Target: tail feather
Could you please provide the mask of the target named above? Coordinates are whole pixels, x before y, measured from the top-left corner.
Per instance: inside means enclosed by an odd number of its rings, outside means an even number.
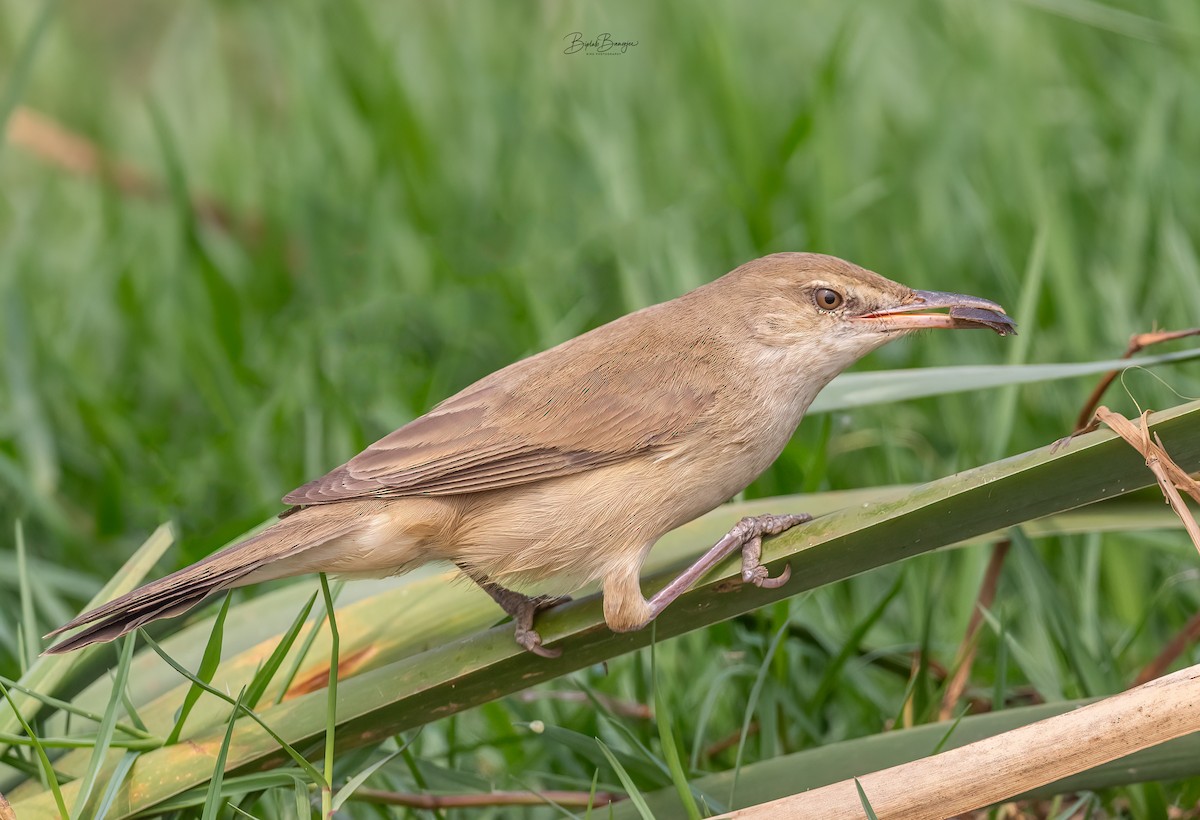
[[[355,526],[355,516],[318,508],[310,508],[313,513],[290,516],[261,533],[218,552],[190,566],[138,588],[79,616],[45,636],[50,638],[80,626],[87,628],[47,649],[44,654],[60,654],[100,642],[111,641],[149,622],[182,614],[211,596],[237,585],[239,580],[267,565],[296,555],[346,533]]]
[[[76,634],[64,639],[45,651],[46,655],[63,654],[97,643],[111,641],[151,621],[176,616],[188,611],[210,596],[206,590],[178,596],[174,601],[136,612],[120,612],[99,620]]]

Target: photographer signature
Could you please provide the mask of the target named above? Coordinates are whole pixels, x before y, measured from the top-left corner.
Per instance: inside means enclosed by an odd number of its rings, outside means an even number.
[[[577,53],[594,54],[609,54],[626,53],[630,47],[638,46],[638,40],[614,40],[611,34],[606,32],[599,35],[594,39],[585,39],[582,32],[573,32],[563,38],[568,44],[563,53],[568,55]]]

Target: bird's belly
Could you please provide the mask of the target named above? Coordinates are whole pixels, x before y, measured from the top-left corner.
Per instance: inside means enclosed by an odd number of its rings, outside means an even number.
[[[761,470],[756,459],[718,458],[712,450],[702,462],[669,455],[633,461],[535,484],[475,496],[463,514],[442,558],[471,566],[479,572],[504,583],[522,586],[552,576],[560,583],[559,591],[568,591],[634,562],[639,567],[647,551],[663,534],[719,506],[746,486]]]

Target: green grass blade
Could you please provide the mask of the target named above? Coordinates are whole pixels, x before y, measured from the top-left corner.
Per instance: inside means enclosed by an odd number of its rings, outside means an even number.
[[[586,820],[590,820],[594,807],[599,776],[599,771],[597,768],[593,773],[589,789],[589,797],[588,804],[585,811],[585,816]]]
[[[68,713],[98,723],[102,721],[103,715],[95,711],[79,707],[77,704],[37,692],[7,678],[0,675],[0,683],[12,690],[18,691],[28,695],[45,705],[62,712]],[[153,735],[141,727],[119,722],[115,725],[117,730],[133,737],[153,739]]]
[[[759,608],[774,601],[899,560],[1153,484],[1142,458],[1110,432],[1100,431],[1075,438],[1068,447],[1051,452],[1047,447],[943,478],[909,491],[885,491],[878,502],[857,503],[769,541],[764,559],[775,573],[788,560],[793,571],[791,583],[777,590],[726,586],[738,573],[737,561],[728,562],[660,615],[655,629],[662,640]],[[603,628],[602,606],[597,598],[584,598],[542,614],[538,624],[544,636],[564,647],[563,657],[551,661],[526,656],[512,641],[510,628],[494,627],[495,611],[482,592],[445,585],[444,578],[429,577],[429,586],[400,586],[403,604],[382,595],[375,615],[359,614],[359,628],[379,639],[378,620],[399,608],[415,614],[415,601],[431,608],[432,629],[442,628],[452,612],[458,632],[445,631],[442,644],[418,653],[405,646],[399,658],[339,682],[337,741],[343,750],[377,742],[381,733],[393,734],[426,723],[432,718],[485,702],[632,650],[649,642],[648,631],[614,634]],[[139,810],[207,781],[207,776],[190,770],[183,750],[166,747],[146,754],[121,795],[137,794],[132,810]],[[646,580],[647,592],[668,580],[676,566],[689,561],[740,516],[760,508],[752,504],[721,511],[665,537],[651,555],[650,567],[662,571]],[[1149,424],[1184,469],[1200,469],[1200,401],[1151,415]],[[272,724],[283,727],[288,745],[317,746],[326,731],[325,693],[312,691],[266,711]],[[280,758],[279,740],[236,729],[230,753],[230,766],[262,765]],[[19,805],[35,817],[45,797],[32,797]],[[220,742],[215,728],[195,737],[196,742]],[[139,778],[141,771],[172,771],[172,777]],[[430,639],[423,634],[410,637],[423,643]]]
[[[121,691],[122,705],[130,721],[135,729],[143,736],[149,737],[150,735],[145,723],[142,719],[139,712],[130,695],[128,685]]]
[[[224,802],[222,796],[222,788],[226,762],[236,720],[243,706],[245,689],[242,689],[235,702],[234,707],[229,717],[228,724],[224,738],[218,750],[212,776],[209,785],[200,820],[217,820]]]
[[[841,671],[856,652],[863,639],[870,629],[881,619],[888,607],[904,588],[905,574],[901,572],[889,590],[872,609],[855,627],[847,637],[838,653],[824,669],[821,681],[816,691],[808,701],[806,712],[817,713],[823,706],[833,687],[837,685]]]
[[[196,674],[196,680],[205,684],[210,684],[220,663],[224,633],[225,620],[228,614],[232,593],[227,593],[223,601],[204,651],[201,663]],[[193,683],[186,694],[177,720],[166,741],[168,745],[178,742],[187,719],[203,691],[200,683]]]
[[[735,758],[734,777],[729,790],[729,804],[733,805],[738,782],[738,773],[740,772],[750,724],[755,711],[770,669],[771,663],[787,631],[788,624],[786,622],[780,626],[767,649],[749,694],[743,716],[742,724]]]
[[[701,767],[699,759],[704,746],[705,733],[717,702],[727,683],[737,676],[750,676],[756,673],[755,669],[747,664],[739,664],[720,671],[715,677],[699,708],[695,734],[692,743],[692,756],[690,760],[690,766],[692,770],[697,770]]]
[[[892,402],[1009,386],[1090,376],[1140,366],[1145,367],[1190,361],[1200,357],[1200,348],[1151,356],[1077,363],[950,366],[844,374],[834,379],[817,397],[809,409],[809,413],[829,412]]]
[[[75,818],[85,818],[91,815],[88,804],[102,768],[104,766],[113,736],[121,703],[121,693],[127,681],[134,650],[136,633],[126,636],[122,641],[119,660],[112,686],[112,692],[107,709],[100,725],[88,768],[77,789],[77,793],[71,816]]]
[[[838,742],[746,765],[739,776],[746,799],[755,804],[774,800],[929,756],[948,733],[945,721]],[[1200,734],[1193,733],[1037,789],[1014,800],[1101,789],[1144,780],[1171,780],[1200,776]],[[1078,708],[1094,701],[1086,699],[1016,708],[962,718],[945,748],[956,748]],[[651,813],[669,813],[677,804],[677,797],[670,787],[642,795]],[[732,770],[698,777],[693,785],[708,792],[726,790],[734,777]],[[615,820],[628,820],[641,814],[630,806],[617,805],[612,808]]]
[[[320,618],[315,621],[302,643],[284,679],[275,700],[276,704],[281,703],[291,687],[293,682],[317,637],[329,616],[329,610],[325,608]],[[334,597],[336,598],[337,592],[335,588]]]
[[[297,819],[307,816],[311,816],[311,810],[308,792],[307,784],[297,777],[293,785],[293,791],[294,807]]]
[[[998,634],[1002,634],[1005,639],[1006,654],[1024,674],[1041,696],[1049,700],[1062,700],[1064,696],[1061,676],[1058,668],[1052,664],[1040,653],[1026,646],[1018,637],[1008,630],[1001,631],[999,622],[991,611],[984,609],[981,613],[987,624]]]
[[[382,767],[404,753],[416,738],[415,734],[412,739],[404,743],[400,748],[377,761],[350,778],[347,782],[334,796],[331,807],[334,812],[338,811],[345,802],[352,797],[355,791]]]
[[[665,761],[655,754],[636,732],[623,721],[617,720],[606,711],[600,716],[603,723],[614,732],[622,737],[632,748],[631,756],[638,760],[637,769],[639,777],[644,781],[654,780],[655,785],[664,784],[672,782],[671,772]]]
[[[326,609],[330,631],[330,655],[326,710],[326,728],[324,744],[324,783],[322,787],[322,817],[331,817],[334,810],[332,785],[334,773],[338,675],[340,651],[340,638],[336,622],[335,611],[326,573],[320,573],[319,577],[322,595]]]
[[[1038,301],[1042,296],[1043,284],[1046,268],[1047,247],[1049,235],[1047,226],[1043,223],[1038,227],[1021,280],[1021,287],[1016,316],[1035,316]],[[992,421],[990,426],[989,447],[985,452],[988,460],[995,460],[1008,451],[1019,397],[1017,390],[1018,384],[1014,383],[1005,386],[993,406]],[[1009,366],[1019,366],[1027,363],[1037,330],[1028,328],[1013,340],[1014,344],[1008,346],[1007,356]]]
[[[25,734],[32,742],[41,766],[41,773],[48,785],[54,800],[55,807],[59,813],[59,816],[64,818],[69,816],[58,779],[50,760],[38,738],[13,701],[7,688],[0,684],[0,693],[9,705]]]
[[[86,608],[98,606],[134,588],[174,541],[170,525],[163,525],[156,530],[90,602]],[[54,693],[73,668],[99,653],[109,651],[106,647],[96,646],[68,655],[40,656],[18,681],[24,689],[50,695]],[[29,717],[41,707],[41,702],[31,694],[14,699],[16,705],[12,715],[0,715],[0,732],[13,732],[18,726],[20,716]],[[5,750],[0,744],[0,754]]]
[[[243,706],[239,707],[268,734],[318,785],[324,785],[324,779],[321,773],[278,734],[254,711],[247,709]],[[142,635],[147,644],[165,661],[180,674],[187,678],[204,691],[221,699],[234,706],[238,705],[234,699],[204,682],[180,665],[172,658],[148,635],[143,632]]]
[[[879,820],[871,805],[859,779],[855,777],[854,781],[860,801],[868,820]]]
[[[309,615],[319,593],[314,592],[297,614],[296,618],[280,639],[268,659],[256,673],[247,690],[246,706],[252,709],[256,708],[271,681],[275,676],[293,645]]]
[[[44,36],[59,7],[61,0],[43,0],[36,18],[29,33],[23,40],[18,54],[12,65],[8,80],[0,97],[0,135],[5,133],[9,118],[19,103],[27,87],[34,60]],[[0,140],[0,152],[3,148],[4,140]]]
[[[127,751],[114,769],[96,812],[94,820],[104,820],[111,809],[118,790],[140,755],[134,751]]]
[[[1094,380],[1070,364],[1100,370],[1134,332],[1192,326],[1200,309],[1200,3],[1040,0],[979,4],[818,3],[797,18],[791,4],[626,3],[618,24],[596,4],[542,4],[521,16],[492,5],[303,2],[281,15],[258,3],[118,4],[101,18],[88,4],[17,0],[0,11],[0,108],[7,119],[0,168],[0,529],[0,673],[96,715],[106,712],[112,648],[33,662],[28,630],[62,623],[169,509],[178,511],[188,548],[158,562],[164,572],[204,555],[277,508],[278,493],[318,474],[487,373],[635,309],[676,296],[755,256],[788,249],[833,252],[913,287],[963,291],[1003,302],[1022,324],[1018,338],[962,332],[920,334],[884,346],[853,369],[895,388],[809,419],[748,496],[931,480],[1062,436]],[[815,582],[837,584],[787,601],[739,586],[727,567],[663,615],[657,659],[670,726],[696,803],[702,769],[732,766],[745,702],[763,653],[785,617],[792,623],[763,686],[742,763],[880,729],[895,709],[915,725],[932,718],[979,589],[984,549],[923,555],[926,537],[951,538],[938,519],[1019,509],[1053,495],[1061,507],[1097,494],[1020,471],[922,510],[910,504],[923,490],[861,497],[874,516],[826,515],[808,535],[769,540],[768,559],[794,562],[789,592]],[[336,723],[338,785],[380,757],[354,758],[418,721],[430,727],[413,749],[447,768],[582,790],[592,774],[584,758],[511,728],[531,718],[606,741],[641,791],[676,783],[652,722],[617,713],[618,730],[584,702],[504,697],[517,688],[569,674],[603,697],[654,706],[643,634],[609,636],[592,597],[538,617],[567,653],[551,663],[509,653],[494,604],[428,569],[425,575],[353,583],[336,609],[340,654]],[[1119,520],[1093,538],[1054,538],[1008,560],[991,612],[1007,634],[984,628],[962,702],[1023,703],[1036,685],[1071,698],[1128,684],[1196,612],[1195,558],[1179,532],[1141,533]],[[311,612],[273,674],[265,665],[315,584],[282,581],[234,598],[224,625],[223,660],[210,685],[243,701],[322,771],[330,634]],[[202,695],[172,747],[145,753],[112,797],[110,819],[179,789],[203,802],[230,706]],[[166,739],[193,684],[139,645],[122,696],[121,722]],[[92,749],[49,749],[50,741],[90,742],[98,723],[12,688],[10,694],[44,745],[71,806]],[[1200,362],[1185,350],[1170,368],[1129,374],[1104,399],[1122,411],[1200,393]],[[31,745],[0,752],[0,788],[24,817],[58,817]],[[646,572],[647,588],[693,555],[748,508],[729,508],[656,546]],[[196,673],[221,602],[151,630],[168,654]],[[228,752],[229,772],[295,765],[254,722],[237,718]],[[1200,803],[1200,786],[1179,783],[1103,796],[1139,816]],[[841,646],[901,571],[869,569],[911,555],[906,588],[846,661]],[[562,55],[562,35],[609,31],[642,42],[624,54]],[[265,818],[312,811],[285,782],[288,806],[272,794],[229,802]],[[403,791],[412,783],[395,760],[366,783]],[[0,742],[26,736],[1,700]],[[28,544],[21,572],[11,534],[19,515]],[[107,760],[115,766],[131,734],[117,726]],[[1132,469],[1100,480],[1114,494],[1137,478]],[[852,373],[821,396],[872,383]],[[1030,538],[1042,538],[1054,525],[1017,521]],[[976,390],[899,405],[899,397]],[[730,616],[701,635],[670,636]],[[102,772],[90,805],[115,781]],[[802,713],[822,685],[820,712]]]
[[[620,749],[614,750],[609,748],[607,754],[597,751],[596,738],[561,726],[546,725],[541,733],[547,742],[559,745],[576,753],[593,765],[604,766],[611,754],[628,770],[632,770],[638,781],[645,785],[655,788],[671,782],[669,776],[661,776],[656,767],[648,772],[647,760]],[[620,724],[612,723],[614,727]]]
[[[947,728],[942,737],[934,747],[930,754],[937,754],[945,749],[961,721],[967,714],[966,708],[963,708]]]
[[[303,801],[296,805],[304,810],[298,813],[297,817],[308,817],[311,813],[308,800],[307,781],[297,770],[291,768],[280,770],[227,777],[223,777],[219,797],[225,798],[278,788],[296,787],[304,794]],[[160,804],[155,809],[155,816],[163,816],[176,812],[203,807],[208,800],[211,789],[207,787],[190,790]]]
[[[700,812],[690,789],[686,774],[683,768],[678,748],[671,727],[671,723],[666,702],[662,695],[657,673],[656,656],[656,642],[651,647],[651,678],[654,692],[655,718],[662,752],[669,769],[672,782],[687,815],[692,820],[699,820]]]
[[[62,737],[42,736],[35,742],[26,736],[11,734],[6,734],[0,737],[5,742],[14,746],[33,746],[39,744],[46,748],[81,749],[93,749],[99,738],[99,735]],[[161,742],[155,739],[131,738],[112,738],[109,743],[109,747],[116,748],[144,750],[153,749],[161,747]]]
[[[21,657],[23,674],[36,662],[40,644],[37,628],[32,587],[30,579],[22,521],[18,520],[15,525],[15,538],[21,609],[20,644],[24,651]]]
[[[628,772],[625,768],[604,742],[597,738],[595,742],[621,782],[631,802],[637,809],[643,820],[654,820],[655,815],[651,813],[640,791],[634,783]]]

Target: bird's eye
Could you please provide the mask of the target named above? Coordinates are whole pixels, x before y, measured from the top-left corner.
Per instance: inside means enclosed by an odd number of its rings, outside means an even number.
[[[844,302],[844,298],[842,294],[834,290],[827,288],[819,288],[814,292],[814,297],[817,307],[823,310],[834,310],[841,306]]]

